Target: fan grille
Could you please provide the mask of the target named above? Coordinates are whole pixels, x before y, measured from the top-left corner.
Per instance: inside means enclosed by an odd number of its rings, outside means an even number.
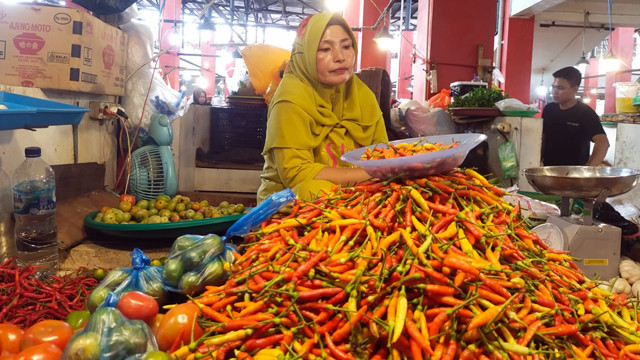
[[[154,199],[159,195],[164,193],[165,186],[164,175],[164,171],[160,153],[157,146],[150,145],[137,149],[132,155],[131,172],[129,182],[130,193],[138,199],[144,199],[149,200]]]

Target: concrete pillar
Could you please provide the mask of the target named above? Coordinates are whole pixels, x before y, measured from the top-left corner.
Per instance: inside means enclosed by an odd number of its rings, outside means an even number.
[[[179,81],[179,59],[178,55],[181,45],[172,46],[170,43],[170,36],[174,29],[182,36],[182,24],[180,23],[181,15],[181,0],[165,0],[162,15],[163,20],[160,27],[159,41],[160,43],[160,52],[167,50],[169,51],[159,57],[159,65],[165,80],[171,88],[178,90],[180,86]]]
[[[427,77],[429,69],[429,64],[427,64],[427,36],[429,32],[429,15],[431,12],[431,0],[419,0],[416,30],[414,34],[414,43],[416,54],[413,60],[413,92],[412,99],[422,103],[427,97],[428,86]]]
[[[389,71],[390,67],[390,52],[379,49],[373,37],[384,25],[386,20],[382,20],[376,30],[366,29],[355,32],[358,44],[358,54],[356,68],[358,71],[370,67],[378,67],[383,68]],[[370,27],[376,23],[380,16],[380,11],[388,5],[388,0],[350,0],[344,10],[344,18],[351,27]],[[388,20],[388,12],[384,17]]]
[[[532,96],[530,92],[531,72],[531,61],[533,53],[534,17],[526,18],[512,18],[509,16],[510,12],[510,0],[505,5],[505,13],[503,21],[503,40],[500,64],[500,69],[506,81],[500,87],[511,97],[519,100],[524,103],[530,103]]]
[[[411,79],[413,72],[413,64],[412,60],[413,46],[413,39],[414,31],[403,31],[399,55],[399,66],[396,90],[396,97],[398,98],[411,99],[411,91],[406,88],[411,84]]]
[[[634,45],[634,28],[618,28],[613,31],[609,40],[609,49],[612,49],[614,54],[622,63],[619,70],[630,70],[632,61]],[[618,72],[611,72],[606,74],[605,91],[605,98],[604,113],[615,113],[615,89],[612,85],[617,82],[627,82],[631,80],[631,72],[626,72],[622,73]]]
[[[215,44],[215,30],[208,33],[209,37],[208,39],[202,38],[200,48],[201,46],[201,51],[204,56],[201,59],[201,75],[208,80],[209,85],[204,89],[208,97],[212,97],[215,93],[215,73],[216,57],[206,55],[216,55],[216,49],[209,44]],[[207,35],[207,32],[203,33]]]

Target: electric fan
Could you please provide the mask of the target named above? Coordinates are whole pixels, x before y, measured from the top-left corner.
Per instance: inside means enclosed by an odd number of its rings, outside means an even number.
[[[173,138],[173,133],[169,120],[166,115],[160,114],[152,115],[148,133],[157,145],[146,145],[134,151],[131,156],[131,169],[129,181],[130,193],[140,200],[144,199],[148,200],[155,199],[158,195],[165,194],[173,197],[177,191],[177,182],[172,154],[169,146],[172,142]]]

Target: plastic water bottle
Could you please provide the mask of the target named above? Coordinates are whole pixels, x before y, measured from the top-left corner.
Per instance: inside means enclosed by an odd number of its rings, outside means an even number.
[[[26,147],[25,152],[26,159],[14,172],[12,179],[14,218],[15,216],[15,235],[17,262],[21,265],[38,265],[37,273],[43,276],[56,274],[59,267],[56,217],[55,175],[53,170],[41,157],[41,149],[37,147]]]
[[[473,82],[482,82],[482,80],[479,75],[480,74],[474,73],[474,78],[470,81]]]

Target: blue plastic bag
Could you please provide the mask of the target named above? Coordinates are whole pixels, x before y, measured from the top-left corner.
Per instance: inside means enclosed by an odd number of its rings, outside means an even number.
[[[85,327],[71,337],[65,348],[61,359],[81,359],[114,360],[141,358],[143,354],[158,350],[156,339],[148,325],[143,320],[129,320],[117,308],[118,296],[112,292],[107,295],[102,305],[90,316]]]
[[[132,264],[132,268],[118,268],[111,270],[95,289],[91,292],[87,301],[87,307],[90,312],[95,311],[96,307],[103,301],[108,291],[114,292],[117,297],[121,297],[125,293],[132,291],[138,291],[146,294],[154,298],[160,306],[164,305],[166,301],[166,292],[163,286],[162,273],[162,267],[158,266],[151,266],[149,257],[145,255],[143,251],[136,247],[131,254]]]
[[[225,234],[225,238],[230,238],[236,236],[243,236],[247,234],[252,230],[256,228],[264,221],[270,217],[276,212],[295,199],[295,195],[291,189],[286,189],[271,195],[260,204],[254,208],[237,221],[229,228]]]
[[[221,285],[227,278],[228,274],[224,263],[233,262],[234,257],[233,252],[237,251],[234,245],[225,243],[223,238],[215,234],[208,235],[184,235],[179,237],[174,241],[163,267],[162,275],[165,289],[176,292],[191,295],[202,290],[207,286]]]

